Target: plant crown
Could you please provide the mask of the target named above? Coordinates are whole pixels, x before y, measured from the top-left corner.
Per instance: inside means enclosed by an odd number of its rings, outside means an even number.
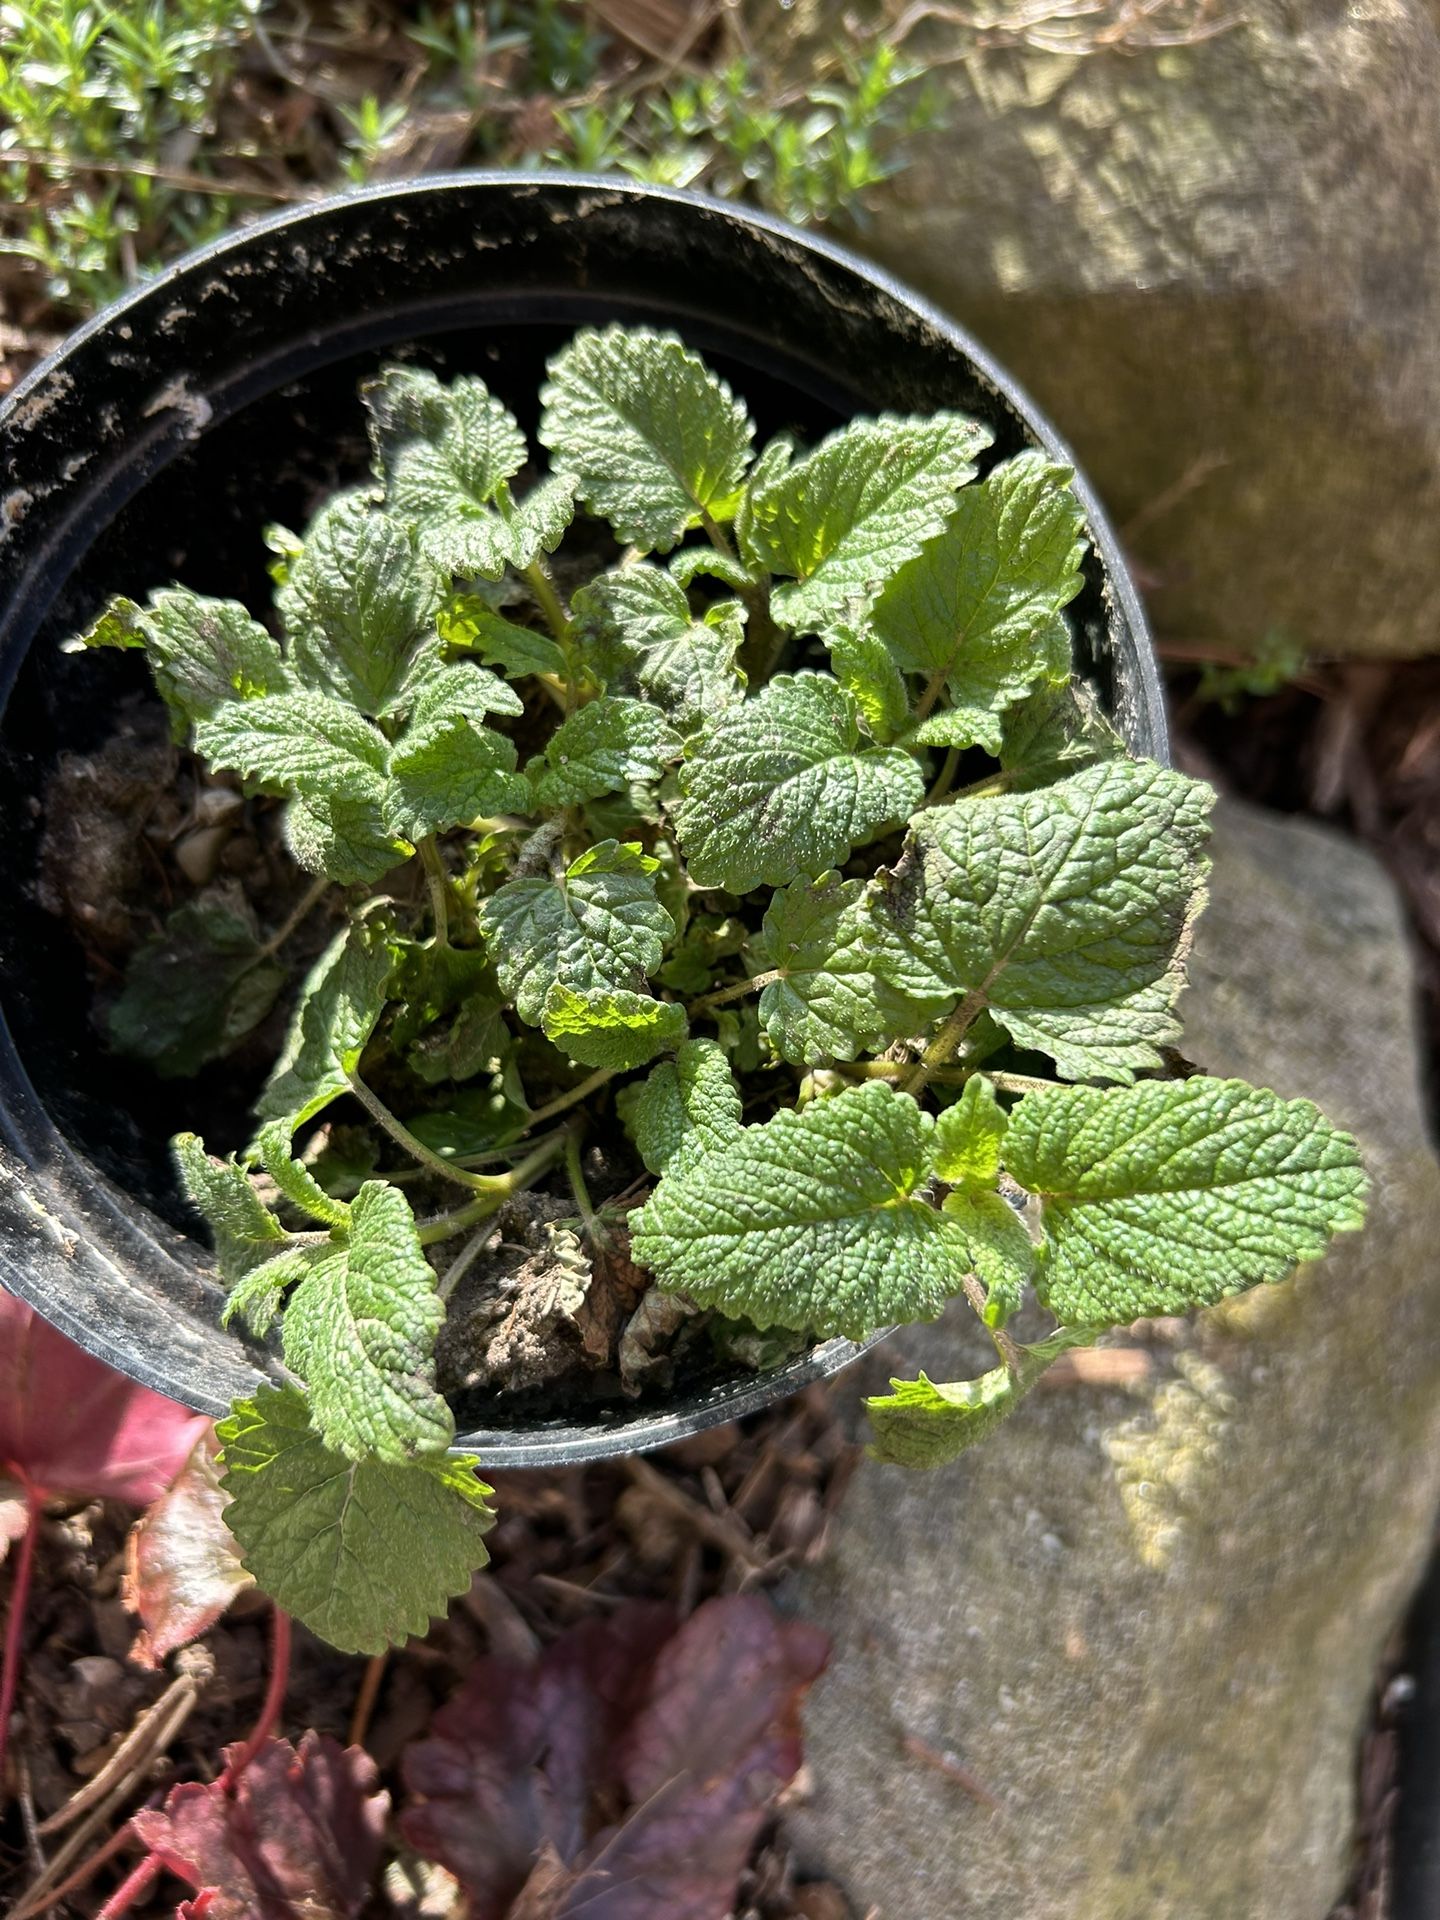
[[[975,1382],[904,1381],[868,1405],[881,1458],[914,1465],[945,1461],[1004,1416],[1057,1353],[1144,1315],[1176,1314],[1283,1275],[1360,1221],[1365,1181],[1354,1144],[1310,1104],[1178,1066],[1176,1002],[1206,869],[1207,786],[1127,752],[1073,673],[1065,607],[1082,586],[1082,518],[1068,471],[1034,450],[985,466],[989,430],[958,413],[854,420],[807,450],[780,436],[757,450],[747,407],[678,337],[617,327],[581,333],[550,362],[538,432],[551,470],[534,478],[525,434],[481,381],[392,365],[365,388],[375,481],[325,504],[302,539],[272,529],[279,639],[246,609],[173,588],[107,607],[82,644],[144,648],[175,727],[207,763],[282,801],[293,858],[343,905],[343,923],[302,985],[245,1154],[219,1161],[191,1134],[175,1141],[183,1184],[210,1226],[232,1314],[262,1336],[278,1324],[289,1385],[261,1389],[222,1426],[230,1522],[252,1573],[277,1601],[342,1646],[371,1650],[424,1624],[467,1579],[492,1516],[435,1380],[449,1260],[513,1194],[542,1182],[567,1192],[589,1253],[627,1231],[632,1262],[694,1308],[815,1339],[933,1318],[963,1294],[993,1334],[1001,1365]],[[237,1044],[280,992],[283,944],[199,896],[133,964],[115,1024],[163,1072],[185,1071]],[[619,1135],[633,1143],[638,1208],[594,1212],[578,1151],[586,1126]],[[358,1102],[378,1144],[361,1176],[305,1158],[304,1132],[341,1099]],[[1054,1324],[1023,1343],[1006,1328],[1029,1294]],[[448,1190],[460,1203],[419,1217],[411,1196]],[[591,563],[605,521],[621,549]]]

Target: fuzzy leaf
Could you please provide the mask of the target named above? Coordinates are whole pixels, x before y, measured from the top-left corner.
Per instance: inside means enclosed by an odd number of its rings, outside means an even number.
[[[968,1265],[984,1286],[986,1298],[982,1317],[987,1327],[1002,1327],[1018,1309],[1036,1268],[1037,1251],[1018,1213],[997,1191],[976,1189],[954,1191],[944,1201],[944,1212],[964,1239]]]
[[[639,699],[602,696],[570,715],[555,729],[543,756],[531,761],[526,769],[537,807],[572,806],[623,788],[631,781],[655,781],[682,750],[682,741],[657,707]]]
[[[278,1219],[261,1200],[247,1172],[233,1160],[220,1160],[207,1154],[202,1140],[194,1133],[180,1133],[170,1143],[183,1189],[212,1232],[220,1277],[232,1282],[274,1253],[289,1237]]]
[[[260,1128],[256,1143],[266,1171],[284,1197],[312,1219],[332,1227],[349,1225],[349,1205],[332,1197],[319,1183],[309,1169],[290,1155],[290,1131],[284,1121],[270,1121]]]
[[[309,1425],[305,1397],[296,1389],[260,1388],[252,1400],[239,1402],[218,1430],[223,1449],[224,1489],[233,1496],[226,1519],[241,1548],[245,1566],[275,1602],[341,1651],[374,1654],[426,1629],[488,1559],[482,1538],[493,1523],[486,1486],[475,1477],[473,1458],[438,1455],[407,1464],[350,1462],[328,1449]]]
[[[291,682],[277,643],[240,603],[206,598],[179,587],[157,591],[144,608],[120,597],[111,601],[97,621],[70,646],[145,648],[155,684],[171,712],[174,737],[180,740],[195,721],[211,716],[222,703],[255,698],[288,690]]]
[[[872,937],[865,906],[866,884],[860,879],[844,880],[832,871],[811,882],[799,879],[773,896],[754,950],[760,971],[778,971],[782,977],[763,988],[758,1005],[760,1021],[781,1059],[810,1066],[831,1060],[850,1060],[884,1029],[885,1015],[880,999],[882,988],[871,968]]]
[[[967,1081],[958,1099],[937,1118],[935,1169],[941,1180],[960,1188],[993,1188],[1001,1165],[1001,1150],[1007,1126],[1007,1115],[998,1102],[990,1082],[979,1074]]]
[[[350,1920],[357,1920],[367,1901],[380,1858],[390,1796],[380,1790],[376,1765],[361,1748],[344,1749],[327,1735],[305,1731],[296,1750],[285,1740],[269,1737],[231,1786],[226,1775],[208,1784],[185,1782],[171,1789],[162,1809],[142,1809],[133,1822],[137,1835],[169,1872],[188,1884],[198,1897],[177,1909],[181,1920]],[[242,1749],[239,1743],[224,1750],[231,1765]]]
[[[656,898],[654,878],[658,863],[634,845],[608,840],[589,849],[574,861],[561,881],[528,877],[509,881],[481,904],[477,918],[503,991],[527,1025],[539,1025],[551,987],[558,983],[580,992],[601,989],[637,990],[657,970],[675,924]]]
[[[711,607],[700,621],[693,618],[685,594],[670,574],[650,564],[639,563],[610,570],[574,596],[574,610],[588,650],[617,658],[638,689],[660,705],[679,727],[688,727],[709,712],[734,703],[743,693],[744,680],[734,661],[744,635],[744,614],[737,602],[723,602]]]
[[[530,788],[525,778],[516,771],[516,749],[509,737],[475,722],[463,712],[415,719],[393,747],[381,813],[388,831],[413,844],[426,836],[469,821],[504,812],[530,810]]]
[[[904,677],[891,650],[866,620],[861,619],[851,623],[839,623],[826,632],[825,639],[836,676],[856,702],[873,737],[888,745],[903,731],[910,717],[910,703]]]
[[[745,409],[726,386],[674,335],[613,326],[601,332],[583,331],[550,363],[538,438],[579,477],[579,491],[588,509],[609,521],[620,541],[648,550],[667,551],[706,509],[724,517],[726,504],[740,485],[749,462],[752,426]]]
[[[871,893],[872,965],[909,999],[916,1020],[939,1016],[965,992],[989,1011],[1017,1044],[1049,1053],[1064,1075],[1129,1081],[1137,1070],[1160,1066],[1159,1049],[1180,1035],[1173,1007],[1181,987],[1188,927],[1201,898],[1210,788],[1154,764],[1126,759],[1090,768],[1039,792],[973,798],[921,815],[900,863]]]
[[[254,1582],[241,1565],[237,1547],[223,1519],[228,1500],[220,1486],[213,1432],[202,1436],[174,1482],[132,1527],[126,1543],[126,1567],[122,1595],[126,1610],[139,1616],[141,1626],[126,1657],[143,1668],[157,1668],[174,1651],[196,1639],[223,1615],[235,1595]]]
[[[1123,757],[1127,750],[1123,737],[1101,710],[1093,693],[1084,683],[1070,682],[1062,687],[1041,685],[1002,715],[999,757],[1010,791],[1026,791],[1098,762]]]
[[[441,610],[438,625],[444,643],[476,652],[482,660],[497,666],[512,679],[540,673],[566,674],[565,656],[552,637],[511,622],[490,608],[477,594],[454,595]]]
[[[1022,1365],[1018,1377],[1001,1366],[973,1380],[936,1385],[923,1373],[915,1381],[891,1380],[892,1394],[865,1400],[876,1439],[869,1453],[882,1462],[923,1470],[948,1463],[989,1434],[1005,1420],[1053,1360],[1077,1345],[1089,1344],[1099,1329],[1067,1329],[1038,1344],[1021,1348]]]
[[[976,474],[975,456],[992,442],[989,430],[961,415],[941,412],[928,417],[860,419],[831,435],[812,452],[750,490],[742,537],[744,557],[755,565],[794,579],[772,592],[772,613],[786,627],[814,630],[845,615],[855,600],[865,600],[941,531],[954,508],[956,492]]]
[[[1025,1096],[1011,1115],[1005,1143],[1006,1166],[1015,1179],[1041,1199],[1044,1248],[1036,1286],[1041,1299],[1063,1322],[1126,1323],[1143,1316],[1183,1313],[1259,1283],[1279,1281],[1299,1262],[1320,1257],[1334,1233],[1362,1225],[1367,1182],[1353,1138],[1331,1127],[1313,1104],[1232,1081],[1197,1077],[1177,1082],[1151,1081],[1124,1088],[1058,1088]]]
[[[279,1316],[288,1289],[306,1277],[317,1260],[323,1257],[323,1249],[313,1246],[289,1246],[245,1269],[232,1286],[221,1315],[221,1326],[228,1326],[237,1315],[257,1338],[265,1338]]]
[[[360,798],[380,794],[386,767],[386,745],[383,735],[350,706],[322,694],[301,691],[224,705],[196,728],[196,749],[213,767],[234,769],[254,784],[272,793],[322,796],[339,791]]]
[[[657,1174],[681,1167],[708,1150],[736,1139],[741,1131],[741,1098],[724,1051],[714,1040],[684,1040],[673,1061],[660,1064],[641,1082],[623,1088],[615,1100],[618,1113],[650,1172]]]
[[[325,1446],[349,1459],[405,1464],[419,1456],[441,1454],[454,1437],[453,1417],[435,1388],[434,1341],[444,1317],[433,1273],[420,1245],[411,1209],[402,1191],[381,1181],[366,1181],[349,1209],[348,1238],[316,1262],[290,1299],[285,1318],[285,1361],[309,1387],[311,1423]]]
[[[493,713],[519,718],[526,711],[523,697],[500,676],[472,661],[460,661],[428,664],[407,686],[406,722],[411,731],[462,716],[479,730]]]
[[[960,1232],[920,1195],[930,1177],[934,1123],[910,1097],[873,1081],[797,1110],[785,1110],[663,1177],[647,1205],[632,1218],[632,1255],[668,1288],[764,1327],[778,1325],[855,1338],[891,1322],[934,1319],[969,1271]]]
[[[427,554],[450,575],[498,581],[508,569],[524,571],[542,554],[554,553],[574,517],[576,482],[573,473],[554,473],[531,488],[519,502],[512,500],[507,486],[500,487],[496,508],[479,509],[474,516],[449,522],[443,531],[421,536]]]
[[[943,687],[946,699],[926,737],[944,745],[979,745],[997,755],[1001,741],[1000,713],[1040,680],[1063,685],[1070,675],[1070,634],[1061,611],[1081,588],[1082,514],[1070,486],[1071,471],[1028,451],[998,467],[984,482],[964,489],[944,530],[890,579],[871,612],[875,631],[901,667]]]
[[[345,886],[374,884],[412,852],[409,844],[387,831],[382,815],[383,789],[362,795],[340,791],[333,794],[315,794],[291,799],[285,811],[286,842],[294,859],[303,869]]]
[[[369,414],[375,473],[384,486],[386,510],[416,528],[422,550],[447,573],[464,573],[467,535],[475,522],[493,517],[485,512],[500,488],[520,470],[528,456],[524,437],[513,417],[478,377],[460,376],[443,385],[431,372],[392,366],[361,390]]]
[[[903,822],[923,799],[924,781],[917,762],[903,751],[861,747],[858,711],[851,696],[828,676],[807,672],[778,676],[754,696],[713,716],[692,743],[680,773],[681,801],[675,812],[676,826],[693,883],[743,893],[761,885],[782,886],[800,874],[818,874],[848,856],[850,850],[885,826]]]
[[[667,563],[669,573],[682,588],[689,588],[697,577],[705,576],[717,579],[735,591],[742,592],[757,585],[756,577],[739,559],[706,545],[699,545],[679,550]]]
[[[284,1047],[254,1110],[259,1121],[283,1120],[292,1138],[295,1130],[349,1088],[349,1073],[355,1068],[385,1006],[395,953],[388,927],[373,921],[356,921],[338,934],[312,969],[301,989]]]
[[[547,1037],[576,1061],[593,1067],[626,1070],[637,1067],[683,1039],[687,1029],[685,1009],[676,1003],[659,1001],[649,995],[621,989],[594,988],[578,991],[558,980],[548,991],[541,1024]]]
[[[107,1015],[110,1035],[117,1052],[145,1062],[161,1077],[190,1077],[208,1062],[229,1053],[269,1012],[286,980],[286,968],[264,952],[252,912],[240,891],[214,889],[170,913],[161,932],[134,951],[127,966],[123,988]]]
[[[350,494],[337,497],[316,517],[276,599],[289,639],[288,661],[292,674],[314,693],[325,694],[372,716],[385,716],[403,701],[406,686],[427,655],[439,654],[436,619],[442,600],[442,580],[432,565],[418,554],[412,530],[376,509],[364,495]]]

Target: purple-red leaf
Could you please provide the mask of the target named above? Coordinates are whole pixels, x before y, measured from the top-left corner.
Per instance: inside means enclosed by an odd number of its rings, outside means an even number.
[[[166,1869],[190,1885],[197,1897],[176,1910],[182,1920],[355,1920],[367,1898],[378,1864],[390,1796],[377,1788],[378,1772],[369,1755],[309,1730],[303,1735],[298,1750],[282,1739],[268,1739],[231,1789],[223,1777],[209,1785],[186,1783],[172,1789],[162,1810],[140,1812],[133,1820],[133,1829]],[[227,1749],[227,1761],[240,1752],[239,1746]]]
[[[472,1920],[724,1920],[732,1908],[736,1883],[775,1798],[801,1765],[800,1701],[826,1661],[827,1641],[813,1628],[781,1620],[758,1595],[706,1602],[677,1632],[651,1608],[633,1608],[565,1635],[530,1668],[483,1660],[405,1762],[406,1783],[425,1800],[401,1816],[407,1841],[454,1872],[470,1896]]]
[[[140,1506],[149,1504],[173,1481],[210,1422],[123,1377],[83,1352],[13,1296],[0,1292],[0,1480],[14,1480],[34,1501],[62,1495],[116,1498]]]
[[[216,1462],[218,1446],[212,1430],[201,1437],[176,1480],[133,1525],[127,1542],[123,1597],[126,1608],[140,1617],[141,1627],[128,1656],[142,1667],[157,1667],[170,1653],[192,1641],[217,1621],[240,1590],[254,1584],[222,1516],[230,1500],[222,1488]]]

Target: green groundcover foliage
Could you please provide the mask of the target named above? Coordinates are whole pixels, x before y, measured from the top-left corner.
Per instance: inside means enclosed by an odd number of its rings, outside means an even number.
[[[691,1307],[815,1340],[933,1318],[961,1294],[993,1333],[1000,1365],[974,1382],[900,1382],[869,1406],[880,1458],[915,1466],[948,1460],[1005,1416],[1056,1354],[1145,1315],[1176,1314],[1284,1275],[1361,1221],[1365,1181],[1354,1143],[1307,1102],[1177,1069],[1175,1007],[1206,870],[1207,787],[1128,753],[1073,673],[1065,607],[1080,590],[1084,531],[1069,472],[1033,450],[995,463],[986,427],[958,414],[854,420],[811,447],[757,439],[745,403],[675,336],[615,328],[580,333],[548,366],[536,450],[481,380],[392,366],[365,387],[374,480],[325,504],[302,539],[273,529],[274,618],[174,588],[110,606],[78,644],[143,648],[180,740],[282,806],[293,859],[343,907],[338,933],[303,981],[244,1156],[219,1161],[190,1133],[175,1141],[184,1186],[209,1223],[232,1314],[277,1339],[291,1385],[257,1392],[222,1427],[230,1524],[260,1585],[339,1646],[370,1650],[425,1624],[481,1562],[490,1509],[435,1380],[445,1290],[433,1258],[527,1187],[570,1193],[583,1234],[626,1232],[634,1265]],[[193,905],[174,918],[191,990],[163,993],[165,940],[137,954],[115,1024],[162,1072],[191,1071],[253,1030],[284,986],[275,940]],[[588,1126],[629,1140],[642,1204],[600,1223],[586,1196],[578,1148]],[[303,1155],[312,1124],[343,1100],[375,1137],[363,1174]],[[457,1144],[433,1124],[458,1087],[480,1089],[484,1123]],[[461,1204],[419,1215],[413,1200],[449,1185]],[[1023,1306],[1039,1338],[1006,1330]]]

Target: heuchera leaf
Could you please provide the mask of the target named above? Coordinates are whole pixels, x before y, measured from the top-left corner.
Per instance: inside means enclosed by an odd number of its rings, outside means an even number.
[[[143,1506],[158,1497],[178,1475],[196,1444],[209,1429],[209,1421],[127,1379],[85,1353],[16,1298],[0,1290],[0,1480],[16,1483],[36,1502],[61,1495],[116,1499]]]
[[[178,1910],[188,1920],[358,1920],[379,1864],[390,1796],[379,1789],[379,1772],[367,1753],[309,1729],[296,1749],[283,1739],[269,1738],[231,1786],[226,1775],[208,1784],[185,1782],[171,1789],[162,1809],[145,1810],[133,1817],[133,1830],[167,1870],[188,1883],[198,1897]],[[231,1764],[242,1750],[238,1744],[225,1750]]]
[[[1041,1200],[1045,1250],[1037,1277],[1038,1295],[1063,1323],[1127,1323],[1142,1316],[1181,1313],[1260,1283],[1281,1280],[1297,1262],[1320,1257],[1334,1233],[1362,1225],[1367,1183],[1354,1139],[1329,1125],[1314,1105],[1233,1081],[1196,1077],[1180,1082],[1151,1081],[1124,1088],[1058,1088],[1026,1094],[1010,1117],[1004,1148],[1007,1170]]]
[[[144,1061],[161,1077],[187,1077],[233,1049],[269,1012],[286,980],[286,969],[264,950],[252,910],[238,889],[212,889],[170,913],[161,932],[134,951],[127,966],[123,988],[107,1015],[110,1034],[118,1053]]]
[[[1070,486],[1071,471],[1029,451],[997,468],[985,481],[963,489],[946,528],[887,582],[871,613],[874,629],[899,666],[943,687],[945,699],[921,737],[959,746],[978,744],[997,755],[1001,741],[1000,713],[1041,679],[1064,685],[1070,677],[1070,635],[1061,610],[1081,590],[1082,514]]]
[[[1101,1328],[1065,1329],[1039,1343],[1018,1348],[1020,1364],[1016,1373],[1002,1366],[970,1381],[935,1384],[923,1372],[916,1381],[891,1380],[891,1394],[865,1400],[875,1438],[869,1454],[878,1461],[923,1470],[946,1464],[995,1430],[1012,1412],[1048,1366],[1066,1350],[1091,1343]]]
[[[364,495],[346,494],[327,504],[312,524],[276,600],[290,641],[287,658],[292,674],[314,693],[326,694],[371,716],[385,716],[403,701],[407,685],[425,658],[439,653],[436,619],[443,597],[442,576],[418,552],[412,530],[381,512]]]
[[[637,992],[660,965],[666,943],[674,936],[674,922],[656,898],[654,877],[659,864],[636,845],[609,840],[597,844],[575,859],[561,881],[527,877],[508,881],[479,906],[478,920],[502,989],[527,1024],[540,1025],[551,988],[558,983],[581,993],[600,988]]]
[[[861,747],[858,712],[853,699],[829,676],[806,672],[778,676],[753,697],[715,714],[693,740],[680,773],[681,800],[675,811],[675,824],[694,884],[744,893],[763,884],[780,887],[801,874],[817,874],[833,866],[881,828],[905,821],[924,797],[924,779],[916,760],[900,750]]]
[[[156,1669],[173,1652],[197,1638],[219,1619],[237,1593],[254,1583],[241,1564],[238,1550],[223,1518],[228,1501],[220,1483],[213,1432],[202,1436],[175,1481],[132,1527],[126,1543],[126,1567],[122,1589],[123,1605],[142,1622],[127,1657],[141,1667]]]
[[[622,789],[628,782],[658,779],[668,764],[679,758],[683,742],[657,707],[639,699],[602,696],[563,720],[548,743],[544,755],[530,762],[526,770],[532,789],[535,807],[568,807]]]
[[[283,1049],[254,1110],[259,1121],[282,1120],[291,1134],[349,1088],[349,1079],[384,1009],[396,955],[393,933],[383,921],[355,921],[333,939],[303,983]]]
[[[631,1217],[632,1255],[668,1288],[764,1327],[777,1325],[855,1339],[888,1323],[934,1319],[969,1271],[966,1243],[959,1229],[922,1196],[933,1170],[934,1122],[910,1097],[877,1080],[774,1117],[664,1175],[645,1207]]]
[[[724,519],[749,463],[752,425],[744,407],[717,376],[674,335],[616,327],[581,334],[550,363],[538,438],[579,477],[579,493],[589,509],[609,521],[620,541],[646,550],[667,551],[704,510]]]
[[[558,981],[548,991],[541,1023],[547,1037],[578,1063],[621,1072],[642,1065],[658,1053],[679,1044],[688,1029],[684,1006],[623,989],[592,989],[578,991]]]
[[[800,1768],[800,1699],[824,1666],[829,1648],[823,1635],[802,1623],[781,1621],[762,1597],[747,1594],[708,1601],[676,1632],[663,1609],[641,1604],[566,1633],[528,1670],[490,1659],[478,1661],[460,1694],[437,1715],[432,1735],[405,1755],[406,1785],[423,1799],[400,1818],[406,1841],[456,1874],[469,1897],[473,1920],[500,1920],[524,1909],[525,1895],[551,1920],[714,1920],[733,1909],[738,1879],[776,1795]],[[618,1784],[625,1802],[619,1818],[596,1832],[594,1809]]]
[[[927,812],[916,821],[903,859],[869,894],[873,969],[910,1001],[914,1020],[937,1017],[965,993],[990,1013],[1018,1044],[1048,1052],[1065,1075],[1129,1081],[1137,1070],[1160,1067],[1160,1049],[1180,1035],[1173,1007],[1181,987],[1187,932],[1202,895],[1210,788],[1154,763],[1126,760],[1097,765],[1035,793],[979,796]]]
[[[684,1040],[672,1061],[656,1066],[644,1081],[622,1088],[616,1099],[616,1109],[649,1171],[657,1175],[686,1163],[711,1148],[733,1141],[741,1132],[741,1099],[725,1052],[714,1040]]]
[[[284,692],[292,685],[278,645],[268,632],[238,602],[209,599],[179,587],[157,591],[144,608],[120,597],[111,601],[96,622],[68,647],[145,648],[156,687],[171,712],[173,737],[183,739],[192,724],[213,714],[222,703]]]
[[[857,600],[864,601],[942,529],[954,507],[956,492],[975,476],[975,456],[992,442],[989,430],[962,415],[941,412],[929,417],[860,419],[837,431],[806,457],[757,477],[748,495],[741,533],[744,558],[769,572],[793,577],[772,592],[773,617],[791,628],[816,629],[845,616]]]
[[[432,1270],[422,1251],[410,1205],[399,1188],[373,1180],[365,1182],[349,1208],[346,1238],[314,1263],[288,1302],[284,1326],[286,1364],[308,1384],[311,1421],[324,1446],[350,1460],[404,1464],[422,1455],[442,1454],[454,1437],[454,1419],[435,1385],[434,1342],[445,1315]]]
[[[218,1429],[223,1450],[224,1488],[233,1498],[226,1517],[247,1568],[276,1603],[342,1651],[374,1654],[428,1628],[488,1558],[482,1539],[493,1523],[487,1488],[475,1475],[473,1457],[429,1456],[404,1466],[376,1461],[351,1462],[327,1448],[310,1426],[305,1396],[296,1389],[260,1389],[252,1400],[239,1402]]]

